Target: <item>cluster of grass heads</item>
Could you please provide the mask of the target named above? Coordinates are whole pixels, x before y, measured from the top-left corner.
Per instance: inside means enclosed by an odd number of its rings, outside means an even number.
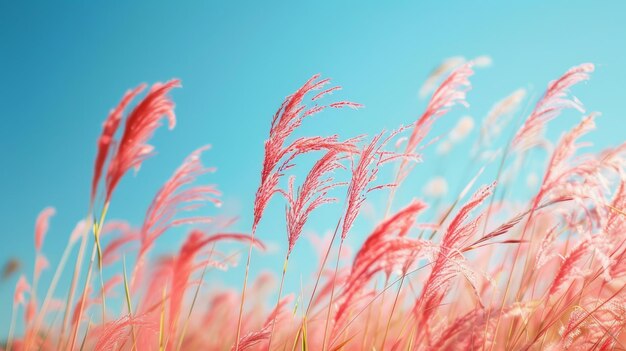
[[[62,259],[51,270],[41,247],[55,209],[45,208],[37,219],[35,229],[35,269],[31,276],[21,275],[15,287],[10,330],[2,350],[462,350],[625,349],[626,300],[626,143],[597,153],[582,153],[580,138],[593,129],[598,113],[585,113],[582,102],[570,95],[570,88],[589,79],[595,67],[588,63],[573,67],[552,82],[530,110],[521,114],[519,106],[527,100],[523,88],[498,101],[484,118],[468,158],[483,167],[475,174],[466,174],[462,188],[448,201],[443,199],[448,189],[446,179],[439,176],[426,183],[426,200],[417,198],[402,204],[395,198],[413,170],[439,161],[422,159],[421,151],[435,142],[441,155],[469,135],[475,123],[465,116],[442,138],[428,137],[432,126],[451,109],[465,105],[475,67],[485,59],[467,61],[456,59],[447,61],[434,71],[420,93],[431,98],[422,116],[402,127],[370,137],[302,136],[297,132],[302,122],[327,109],[360,109],[362,105],[344,100],[327,102],[340,87],[330,86],[330,80],[314,76],[284,100],[271,121],[249,233],[230,231],[231,222],[197,215],[196,209],[206,205],[221,206],[219,187],[200,183],[199,177],[214,170],[202,164],[203,146],[188,156],[153,198],[140,228],[121,221],[107,220],[108,209],[115,205],[115,190],[121,178],[154,154],[148,140],[163,121],[175,127],[174,105],[167,93],[181,85],[178,80],[154,84],[138,102],[133,103],[147,87],[143,85],[127,92],[105,121],[97,149],[90,200],[86,213],[69,237]],[[335,230],[323,245],[315,274],[296,296],[283,293],[284,282],[290,259],[312,212],[333,201],[343,209],[328,227]],[[266,248],[255,236],[269,200],[276,197],[285,204],[287,248],[279,285],[265,274],[251,280],[248,269],[254,264],[252,252]],[[220,289],[204,278],[211,269],[227,269],[239,255],[226,253],[220,248],[226,241],[235,242],[246,261],[240,290]],[[536,191],[521,201],[511,190],[530,152],[536,148],[548,154],[544,174],[533,179]],[[353,225],[373,192],[383,193],[387,201],[373,205],[385,211],[368,233],[353,233]],[[182,226],[190,230],[178,252],[152,259],[150,253],[156,242],[172,228]],[[558,140],[547,140],[542,131],[565,110],[579,111],[583,119]],[[289,173],[299,158],[307,153],[317,159],[302,180]],[[360,235],[363,243],[347,261],[347,236]],[[107,303],[115,290],[123,292],[124,307],[119,313]],[[65,297],[56,296],[58,282],[65,273],[72,278]],[[497,169],[495,178],[487,184],[477,184],[487,166]],[[49,287],[39,287],[39,277],[53,271]],[[12,260],[3,273],[7,277],[20,266]],[[268,289],[279,296],[276,301],[265,301]],[[378,172],[385,167],[394,174],[388,180]],[[117,272],[109,279],[103,279],[103,270]],[[513,135],[502,135],[510,124]],[[78,257],[68,267],[68,257]]]

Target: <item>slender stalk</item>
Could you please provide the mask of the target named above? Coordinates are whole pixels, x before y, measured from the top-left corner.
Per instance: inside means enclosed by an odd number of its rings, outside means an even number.
[[[84,350],[84,348],[86,344],[86,342],[90,327],[91,327],[91,317],[88,321],[87,325],[87,329],[86,330],[83,338],[81,344],[80,351]]]
[[[483,229],[483,237],[486,232],[489,220],[490,215],[498,187],[498,183],[502,174],[504,167],[505,162],[508,155],[514,138],[518,129],[519,128],[514,128],[514,129],[509,137],[504,149],[502,157],[497,173],[496,177],[496,181],[486,214]],[[494,340],[497,336],[497,332],[500,321],[503,306],[509,287],[509,282],[507,282],[505,296],[502,301],[502,305],[500,309],[498,316],[494,333]],[[491,309],[488,309],[487,316],[485,325],[488,326],[491,315]],[[529,103],[525,106],[524,111],[519,115],[521,116],[526,115],[527,110],[530,108],[530,98]],[[487,339],[485,338],[482,346],[482,350],[484,350]],[[491,344],[490,350],[492,350],[495,342]],[[488,261],[489,262],[491,260],[491,256]],[[522,237],[523,240],[523,234]]]
[[[70,314],[70,309],[73,303],[75,293],[78,280],[81,272],[82,264],[84,257],[84,252],[86,248],[87,238],[86,231],[83,233],[81,233],[81,243],[74,268],[70,289],[67,300],[64,313],[59,339],[57,345],[57,351],[61,350],[61,347],[64,341],[65,334],[68,321]],[[91,209],[90,209],[87,216],[86,220],[88,224],[91,217]]]
[[[372,307],[371,304],[368,308],[368,314],[366,318],[366,322],[364,331],[363,332],[363,336],[361,345],[361,349],[364,350],[365,349],[368,337],[368,333],[370,321],[372,313]],[[374,291],[376,291],[377,287],[377,281],[374,286]]]
[[[32,303],[36,304],[36,296],[38,288],[38,282],[39,276],[37,273],[37,264],[35,263],[33,270],[33,281],[31,289],[31,294],[29,304]],[[29,328],[30,322],[26,324],[25,328],[24,341],[24,345],[25,343],[24,350],[29,350],[31,342],[36,334],[34,328]],[[38,260],[40,256],[40,252],[38,250],[36,253],[36,260]]]
[[[93,264],[95,260],[97,250],[94,243],[92,250],[91,258],[89,262],[87,273],[87,277],[86,278],[80,303],[76,325],[74,326],[69,349],[72,350],[74,349],[79,328],[81,319],[84,311],[84,307],[92,272]]]
[[[379,321],[382,317],[383,314],[385,301],[386,293],[384,292],[381,297],[380,307],[378,310],[377,316],[374,322],[374,329],[373,342],[375,345],[378,339],[378,331]],[[386,277],[383,286],[387,285],[389,281],[389,277],[387,275]]]
[[[497,336],[498,329],[500,324],[503,309],[509,292],[511,288],[512,277],[516,267],[521,248],[521,246],[517,246],[513,258],[511,270],[511,274],[507,280],[504,294],[501,303],[500,312],[497,319],[496,324],[494,331],[494,336]],[[533,218],[533,215],[538,205],[538,198],[534,199],[531,209],[521,235],[521,240],[524,240],[526,232]],[[490,350],[493,349],[494,343],[490,346]]]
[[[164,335],[165,313],[165,306],[166,294],[167,284],[164,284],[162,295],[161,308],[160,318],[159,325],[159,334],[158,338],[159,344],[159,351],[163,351],[165,347],[164,340]]]
[[[308,338],[306,318],[305,316],[302,331],[302,351],[308,351]],[[304,292],[302,280],[302,277],[300,277],[300,300],[303,301],[304,299]],[[304,305],[302,304],[300,305],[301,313],[305,314],[304,313]],[[268,347],[268,351],[270,351],[269,349]]]
[[[60,312],[56,311],[52,320],[52,322],[46,329],[43,333],[38,349],[39,351],[42,350],[48,339],[54,326],[56,325],[58,320],[60,317]]]
[[[127,277],[127,273],[125,255],[123,257],[123,270],[124,288],[126,301],[128,310],[128,314],[129,318],[132,318],[133,309],[130,294],[128,281]],[[136,349],[136,334],[135,329],[133,324],[131,323],[132,338],[133,344],[131,351]]]
[[[100,220],[95,228],[94,233],[95,244],[97,248],[98,260],[98,266],[100,282],[101,291],[102,307],[102,321],[104,325],[106,318],[106,298],[104,290],[104,283],[102,271],[102,251],[100,241],[100,237],[101,233],[108,210],[109,206],[108,200],[104,205],[100,218]]]
[[[204,280],[205,275],[207,271],[208,266],[210,262],[210,258],[212,257],[215,244],[212,245],[207,262],[204,266],[201,274],[200,281],[195,291],[190,308],[184,323],[183,324],[183,328],[177,344],[176,351],[179,351],[182,346],[184,339],[193,310],[198,297],[200,289]]]
[[[333,346],[343,332],[366,310],[367,310],[370,305],[375,301],[387,290],[393,286],[401,280],[401,278],[398,278],[392,282],[388,285],[383,288],[381,292],[380,292],[375,296],[357,313],[355,315],[340,331],[334,339],[330,342],[329,347]],[[416,268],[415,269],[404,274],[404,276],[408,276],[419,271],[420,270],[432,264],[433,263],[428,263]]]
[[[14,329],[16,321],[17,309],[17,304],[13,303],[11,318],[9,330],[6,347],[6,351],[11,351]]]
[[[94,222],[93,229],[95,241],[92,249],[92,253],[88,267],[87,275],[83,289],[76,325],[74,328],[73,334],[71,338],[70,349],[73,350],[76,342],[77,333],[80,326],[80,322],[84,311],[84,306],[87,295],[88,288],[90,283],[93,265],[97,252],[99,259],[99,264],[101,267],[101,252],[99,248],[99,238],[106,214],[108,213],[109,202],[106,202],[103,208],[99,222]],[[106,316],[105,313],[106,310],[102,276],[100,273],[101,283],[102,305],[102,319],[104,324]],[[82,261],[82,258],[78,261]],[[65,308],[69,308],[69,305]],[[69,314],[65,316],[67,318]]]
[[[337,223],[332,237],[320,266],[316,279],[313,290],[306,309],[305,316],[306,317],[310,311],[312,303],[320,281],[323,270],[330,254],[331,249],[338,232],[341,222],[342,218],[340,218]]]
[[[482,235],[483,237],[486,233],[491,211],[496,197],[496,193],[498,189],[498,182],[501,176],[504,169],[505,160],[506,160],[509,148],[511,144],[512,137],[507,144],[506,148],[504,152],[497,172],[496,179],[496,183],[493,190],[493,193],[489,202],[486,212]],[[491,317],[491,307],[487,312],[487,316],[485,325],[485,331],[489,324],[489,320]],[[497,335],[497,331],[500,320],[500,316],[502,311],[500,311],[498,317],[494,334],[494,340]],[[486,337],[483,342],[482,349],[483,351],[485,348],[486,341]],[[491,351],[495,342],[493,342],[490,348]],[[491,258],[490,256],[487,264],[489,264]],[[508,282],[507,284],[507,293],[508,291]]]
[[[275,311],[277,311],[280,304],[281,297],[284,284],[285,277],[288,265],[289,256],[289,252],[285,258],[285,259],[282,272],[281,280],[279,288],[277,302],[276,301]],[[271,350],[271,346],[275,325],[277,314],[275,314],[273,319],[272,322],[271,330],[269,338],[268,346],[268,350]]]
[[[63,253],[47,292],[36,320],[34,330],[35,334],[38,332],[44,317],[47,311],[48,305],[54,293],[59,280],[61,275],[63,271],[70,252],[73,247],[73,242],[72,244],[71,239],[66,246]]]
[[[344,240],[342,239],[340,242],[339,249],[333,276],[331,291],[326,318],[324,332],[323,341],[322,346],[324,351],[326,350],[326,339],[327,335],[330,316],[334,295],[335,286],[338,269],[339,261],[341,254],[343,244]]]
[[[400,283],[392,306],[386,326],[380,349],[384,351],[384,347],[393,316],[399,297],[402,286],[405,279],[406,275],[403,275],[400,281]]]
[[[305,322],[305,320],[309,313],[312,306],[313,302],[321,277],[322,273],[327,261],[330,254],[331,249],[338,232],[340,224],[343,217],[341,217],[338,221],[335,228],[334,232],[323,259],[320,266],[313,289],[311,296],[307,305],[307,307],[300,325],[300,327],[296,336],[296,344],[299,337]]]
[[[245,297],[248,279],[252,252],[254,241],[255,230],[253,229],[251,236],[251,239],[249,247],[245,269],[245,273],[242,291],[238,317],[237,326],[236,338],[235,343],[235,351],[239,351],[239,341],[241,332],[241,328],[243,315],[243,310],[245,301]]]

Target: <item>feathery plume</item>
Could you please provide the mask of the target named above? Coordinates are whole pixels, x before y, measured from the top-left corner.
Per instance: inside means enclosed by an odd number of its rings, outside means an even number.
[[[291,252],[296,242],[300,235],[309,215],[317,208],[322,205],[336,201],[336,199],[327,196],[329,191],[338,186],[342,185],[342,183],[334,183],[333,177],[326,177],[326,175],[338,169],[346,168],[339,162],[344,158],[337,149],[331,149],[316,162],[307,175],[304,181],[297,191],[294,190],[294,177],[290,177],[288,191],[284,193],[288,204],[286,211],[288,242],[288,256]]]
[[[441,84],[432,96],[426,109],[422,115],[414,125],[412,133],[407,142],[404,154],[409,155],[415,153],[417,147],[429,132],[434,122],[450,110],[454,106],[458,104],[466,106],[469,104],[465,101],[466,93],[471,87],[469,79],[473,74],[472,66],[475,64],[471,61],[455,69]],[[407,166],[408,162],[405,158],[402,162],[398,171],[396,183],[400,183],[405,179],[408,174]]]
[[[210,147],[206,146],[196,150],[189,155],[166,183],[160,189],[152,201],[147,211],[143,225],[140,232],[141,242],[139,257],[143,257],[152,246],[156,239],[169,229],[174,226],[199,222],[207,222],[210,218],[202,218],[192,217],[180,219],[174,219],[178,214],[196,209],[202,206],[202,202],[210,202],[218,206],[222,205],[217,196],[221,195],[214,185],[200,185],[184,188],[184,187],[193,183],[200,176],[214,171],[214,168],[207,168],[203,166],[200,158],[202,153]]]
[[[25,293],[30,292],[31,288],[25,276],[21,275],[16,284],[13,301],[15,305],[20,304],[24,305],[26,303],[25,296],[24,298]]]
[[[35,244],[35,250],[40,253],[43,242],[45,236],[48,230],[49,226],[49,221],[51,217],[55,215],[56,211],[54,207],[47,207],[41,211],[36,220],[34,240]]]
[[[466,58],[462,56],[455,56],[446,59],[438,66],[434,69],[431,72],[420,89],[419,94],[419,98],[424,98],[429,94],[434,91],[439,80],[451,71],[461,65],[468,62]],[[483,55],[476,57],[470,61],[477,67],[485,68],[492,65],[492,58],[487,55]]]
[[[413,201],[407,206],[380,223],[368,237],[355,257],[351,271],[344,285],[344,290],[341,295],[338,310],[334,317],[336,331],[352,303],[358,294],[363,291],[365,286],[374,275],[382,271],[389,277],[393,271],[399,271],[405,275],[411,264],[415,262],[418,255],[429,254],[430,243],[424,240],[407,238],[406,235],[413,225],[417,214],[425,208],[425,204],[419,201]]]
[[[594,65],[590,63],[586,63],[571,68],[560,78],[549,83],[546,91],[543,96],[537,103],[533,111],[518,131],[513,140],[511,146],[513,150],[519,151],[523,151],[535,146],[540,143],[539,137],[547,123],[558,116],[562,110],[572,108],[584,113],[583,105],[577,98],[568,96],[569,90],[572,86],[580,82],[590,79],[590,73],[594,71]]]
[[[512,115],[517,111],[521,103],[525,98],[527,93],[525,89],[522,88],[515,91],[495,104],[484,119],[481,127],[479,141],[479,146],[489,146],[500,134],[510,120]]]
[[[448,226],[440,246],[440,250],[434,262],[430,275],[425,284],[421,294],[414,306],[414,312],[420,321],[425,321],[433,314],[449,290],[452,279],[456,276],[457,272],[462,272],[473,286],[472,277],[472,273],[465,265],[463,256],[459,250],[464,241],[469,238],[475,233],[478,224],[483,216],[481,215],[467,222],[467,219],[472,211],[483,203],[486,198],[492,194],[495,183],[490,185],[481,187],[472,197],[457,213]]]
[[[157,83],[153,85],[148,93],[129,115],[126,120],[124,131],[109,164],[106,179],[106,190],[105,203],[108,203],[115,188],[122,177],[131,168],[138,170],[144,160],[152,155],[153,147],[146,143],[160,125],[160,121],[165,116],[168,120],[168,125],[171,130],[175,125],[174,104],[167,95],[171,89],[180,86],[180,81],[175,79],[164,83]],[[99,160],[97,158],[96,171],[103,166],[98,164]]]
[[[120,347],[120,341],[123,340],[125,335],[129,333],[132,327],[150,327],[151,325],[143,320],[141,317],[134,317],[127,315],[125,315],[114,321],[109,322],[103,325],[98,332],[98,336],[94,350],[99,351],[112,351]],[[144,348],[138,346],[139,350]],[[148,345],[144,345],[145,348],[148,348]]]
[[[584,240],[574,247],[564,259],[560,266],[558,271],[553,281],[548,290],[548,296],[551,297],[567,282],[571,279],[585,275],[578,266],[583,260],[589,251],[591,244],[591,240]]]
[[[176,336],[176,329],[184,295],[186,289],[191,275],[194,269],[194,263],[199,252],[204,247],[203,243],[204,234],[199,231],[192,231],[182,246],[178,255],[174,258],[173,262],[169,304],[169,342],[173,345],[177,339]]]
[[[375,256],[374,252],[381,249],[385,245],[386,241],[395,237],[405,237],[414,224],[417,214],[426,208],[426,204],[420,201],[414,200],[409,204],[392,216],[380,223],[370,235],[369,235],[354,259],[353,270],[366,266],[368,265],[364,263],[367,257]],[[388,276],[392,271],[388,270],[387,273]]]
[[[108,156],[110,148],[115,144],[114,136],[120,124],[124,112],[129,103],[140,93],[144,90],[146,85],[143,84],[132,90],[127,91],[121,101],[109,114],[109,115],[103,124],[103,129],[100,137],[98,140],[98,149],[94,165],[94,169],[91,192],[91,201],[93,202],[95,198],[99,181],[101,177],[103,168]]]
[[[102,262],[103,266],[108,266],[119,260],[122,254],[121,253],[123,247],[140,239],[140,235],[139,231],[131,229],[127,231],[123,231],[120,236],[110,241],[106,246],[103,251],[102,256]]]
[[[377,135],[366,145],[358,152],[359,159],[357,163],[352,162],[352,175],[348,187],[346,203],[346,209],[341,230],[341,239],[345,239],[359,213],[362,206],[366,199],[367,194],[373,191],[395,186],[395,184],[371,185],[377,178],[380,166],[386,163],[399,158],[410,157],[417,159],[413,156],[391,153],[383,150],[387,143],[399,133],[406,129],[402,127],[391,133],[387,138],[383,139],[384,131]]]
[[[552,186],[559,176],[565,173],[568,169],[567,161],[571,159],[571,158],[580,147],[580,145],[576,143],[579,138],[595,128],[594,120],[597,114],[591,114],[582,119],[580,123],[562,137],[555,149],[552,155],[548,165],[542,186],[542,192],[547,190],[550,186]]]
[[[307,109],[303,102],[306,95],[313,91],[321,89],[331,81],[327,79],[318,80],[320,75],[315,75],[294,93],[287,97],[275,114],[272,120],[268,139],[265,142],[263,168],[261,174],[261,181],[255,196],[254,206],[253,233],[254,233],[265,209],[272,196],[277,192],[278,181],[285,170],[291,167],[291,161],[298,155],[312,151],[327,149],[341,148],[345,145],[337,141],[337,137],[333,136],[325,138],[320,137],[300,138],[285,146],[287,140],[300,125],[304,119],[320,112],[328,107],[339,108],[345,107],[360,108],[360,104],[344,101],[323,105],[315,105]],[[315,102],[322,97],[338,89],[337,87],[324,90],[310,99]]]
[[[184,295],[189,283],[190,277],[195,270],[212,262],[206,262],[200,265],[195,263],[197,257],[208,244],[223,241],[250,242],[255,246],[261,249],[266,248],[263,244],[249,235],[236,233],[219,233],[207,236],[202,232],[198,230],[193,230],[189,235],[180,250],[178,255],[170,261],[172,274],[169,303],[169,341],[172,345],[177,339],[177,324],[182,305]]]
[[[430,350],[455,350],[459,348],[464,349],[476,349],[482,347],[485,340],[489,335],[490,330],[485,328],[486,321],[485,316],[485,312],[481,309],[476,308],[459,317],[451,323],[436,337]]]
[[[285,306],[293,299],[293,295],[289,295],[281,300],[280,302],[270,314],[265,321],[262,326],[260,330],[249,333],[240,338],[238,345],[239,345],[238,351],[247,350],[256,345],[269,339],[271,334],[271,330],[272,322],[282,313]],[[236,349],[234,344],[230,351],[235,351]]]

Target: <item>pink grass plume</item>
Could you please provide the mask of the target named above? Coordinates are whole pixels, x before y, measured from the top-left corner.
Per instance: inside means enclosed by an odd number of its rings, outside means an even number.
[[[287,255],[290,254],[297,241],[310,214],[317,208],[322,205],[336,201],[336,199],[327,196],[329,191],[342,184],[334,182],[333,178],[326,175],[338,169],[345,168],[339,161],[343,158],[340,152],[335,149],[331,149],[316,162],[307,175],[304,181],[297,191],[294,188],[294,177],[290,178],[288,190],[285,194],[288,204],[286,212],[287,220],[288,248]]]
[[[405,154],[411,154],[415,153],[416,149],[429,132],[432,126],[436,120],[445,114],[456,105],[460,105],[467,106],[466,97],[466,93],[471,87],[469,79],[474,73],[471,67],[475,64],[471,61],[453,70],[451,74],[444,80],[433,94],[424,112],[415,123],[411,135],[406,143]],[[397,183],[401,182],[406,178],[408,171],[408,160],[404,159],[401,164],[397,174]]]
[[[56,211],[54,207],[47,207],[41,211],[36,220],[35,229],[34,239],[35,245],[35,251],[40,252],[43,244],[44,238],[48,230],[50,218],[55,215]]]
[[[427,254],[431,245],[424,240],[408,238],[406,236],[409,231],[413,227],[417,214],[424,210],[426,206],[423,202],[414,200],[404,208],[380,223],[368,237],[357,254],[352,265],[344,290],[339,299],[339,305],[334,318],[335,326],[333,331],[337,331],[355,298],[364,291],[367,284],[378,272],[384,272],[388,278],[395,270],[404,275],[411,264],[415,262],[416,257],[420,254]]]
[[[204,146],[191,153],[158,192],[148,208],[143,225],[140,232],[141,244],[139,257],[143,257],[159,237],[169,229],[175,226],[193,223],[210,221],[210,218],[205,217],[199,218],[191,217],[176,219],[176,215],[194,210],[206,203],[212,203],[217,206],[221,206],[221,202],[218,198],[221,194],[214,185],[192,185],[198,177],[207,173],[215,172],[215,168],[204,167],[201,160],[202,153],[211,147]]]
[[[327,137],[300,138],[290,143],[286,141],[302,123],[305,118],[310,117],[322,111],[328,107],[339,108],[345,107],[358,108],[362,105],[346,101],[335,102],[328,105],[314,105],[308,108],[304,102],[306,95],[316,90],[321,89],[331,81],[327,79],[318,80],[320,75],[315,75],[291,95],[287,97],[273,117],[268,138],[265,143],[263,167],[261,174],[261,181],[256,193],[254,205],[253,233],[257,226],[269,201],[277,191],[278,180],[283,176],[285,170],[290,168],[290,161],[298,155],[313,151],[338,147],[337,136]],[[326,95],[340,88],[334,87],[321,92],[311,98],[311,102],[316,102]]]
[[[377,179],[380,167],[386,163],[401,158],[403,163],[408,158],[417,159],[412,155],[392,153],[384,150],[385,146],[398,134],[406,129],[404,126],[384,137],[385,132],[382,132],[372,138],[370,142],[361,148],[357,154],[359,159],[356,163],[353,161],[351,169],[352,173],[348,188],[346,200],[346,209],[341,230],[341,236],[342,240],[346,238],[364,203],[368,193],[377,190],[394,187],[395,183],[380,184],[376,185],[372,183]]]
[[[115,152],[111,159],[107,170],[105,203],[109,201],[114,190],[120,180],[129,169],[133,168],[137,170],[145,159],[153,155],[153,147],[147,144],[155,131],[161,124],[161,118],[167,118],[169,129],[174,128],[176,121],[174,111],[174,104],[167,95],[171,89],[181,86],[179,80],[175,79],[164,83],[157,83],[153,85],[148,93],[127,117],[123,134],[117,145]],[[101,169],[100,159],[96,160],[96,170]],[[109,150],[103,150],[101,154],[106,154]],[[135,95],[130,93],[131,97]]]
[[[565,109],[572,108],[584,113],[583,104],[574,97],[568,97],[569,89],[576,84],[588,80],[595,67],[590,63],[586,63],[570,68],[564,75],[548,84],[548,87],[543,96],[537,103],[533,111],[516,134],[511,145],[512,149],[518,151],[523,151],[537,145],[542,132],[548,122],[555,118]]]
[[[46,269],[50,266],[49,262],[46,257],[42,254],[38,254],[35,261],[35,265],[34,276],[37,281],[40,276],[42,271]]]
[[[495,185],[494,183],[488,186],[484,186],[477,190],[470,200],[458,211],[449,224],[440,245],[440,249],[434,261],[431,272],[419,297],[416,301],[413,310],[416,316],[416,322],[425,327],[430,318],[436,311],[451,287],[451,280],[461,272],[473,286],[472,273],[464,263],[465,259],[459,250],[466,240],[475,233],[482,216],[480,215],[468,221],[468,218],[472,211],[479,207],[492,192]],[[429,332],[420,328],[418,332],[421,334]]]
[[[13,301],[15,305],[20,304],[24,305],[26,303],[25,294],[30,292],[31,288],[29,283],[24,275],[21,275],[16,284]]]
[[[103,124],[103,129],[101,135],[98,140],[98,149],[95,161],[92,183],[91,194],[91,201],[93,202],[95,198],[99,181],[101,177],[103,168],[109,154],[110,149],[115,146],[114,136],[119,126],[126,108],[135,97],[144,90],[146,85],[143,84],[134,89],[127,91],[122,100],[109,114],[109,115]]]

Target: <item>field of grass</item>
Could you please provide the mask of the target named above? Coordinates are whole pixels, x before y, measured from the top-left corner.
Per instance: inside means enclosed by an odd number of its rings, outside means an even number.
[[[421,115],[394,130],[342,139],[330,130],[323,136],[300,135],[299,126],[327,109],[361,109],[361,104],[340,98],[340,88],[318,75],[311,78],[283,101],[270,121],[253,213],[240,214],[254,219],[248,232],[232,231],[230,221],[196,214],[201,206],[221,207],[219,185],[204,184],[198,178],[214,170],[201,162],[208,145],[190,154],[154,197],[140,227],[107,218],[108,209],[116,206],[116,186],[126,174],[139,171],[137,177],[150,177],[139,169],[143,161],[155,156],[149,139],[160,126],[175,127],[176,118],[169,92],[182,86],[177,80],[129,89],[104,121],[93,168],[92,188],[85,216],[67,237],[67,246],[59,262],[48,262],[42,246],[55,208],[44,208],[35,222],[35,271],[18,279],[13,300],[10,328],[0,350],[485,350],[593,350],[624,349],[626,320],[626,143],[592,153],[585,151],[584,134],[591,132],[600,113],[588,112],[569,89],[584,89],[595,68],[590,62],[570,68],[547,84],[544,93],[533,102],[522,88],[499,100],[471,134],[477,122],[469,117],[449,121],[446,112],[468,105],[474,68],[490,64],[487,57],[467,61],[455,58],[444,61],[428,78],[419,94],[431,99]],[[433,147],[442,156],[468,136],[476,136],[466,158],[481,167],[475,173],[460,174],[464,184],[451,194],[453,201],[442,200],[450,191],[446,177],[435,177],[425,185],[426,197],[399,204],[396,195],[404,192],[412,172],[436,166],[446,158],[423,159],[422,150]],[[321,245],[315,271],[296,294],[283,291],[286,272],[301,268],[288,263],[294,246],[299,245],[310,214],[333,201],[343,209],[327,227],[335,230]],[[282,221],[287,229],[274,240],[287,240],[283,269],[275,279],[266,275],[251,277],[248,268],[255,265],[253,250],[266,250],[268,244],[255,238],[261,221]],[[246,269],[239,290],[225,289],[205,276],[212,270],[227,270],[239,260]],[[547,140],[543,129],[564,110],[578,111],[581,120],[557,140]],[[152,248],[173,228],[183,226],[188,233],[182,246],[168,255],[151,255]],[[371,205],[382,213],[368,233],[352,233],[353,223]],[[525,162],[531,152],[544,153],[546,161],[542,176],[526,173]],[[305,178],[295,177],[291,170],[305,154],[316,159]],[[263,214],[271,198],[285,206],[285,218],[267,218]],[[455,126],[445,135],[428,135],[436,122]],[[62,276],[72,277],[67,296],[56,294]],[[512,193],[521,180],[533,188],[522,199]],[[364,238],[362,246],[349,249],[345,239],[355,234]],[[479,182],[486,167],[495,169],[496,176],[484,185]],[[16,272],[20,263],[9,260],[4,269],[5,278]],[[121,310],[106,303],[117,295],[125,304]],[[53,276],[48,287],[38,284],[42,273]],[[221,248],[227,242],[240,248],[234,254]],[[383,193],[385,201],[373,204],[369,196]],[[116,272],[109,280],[102,271]]]

